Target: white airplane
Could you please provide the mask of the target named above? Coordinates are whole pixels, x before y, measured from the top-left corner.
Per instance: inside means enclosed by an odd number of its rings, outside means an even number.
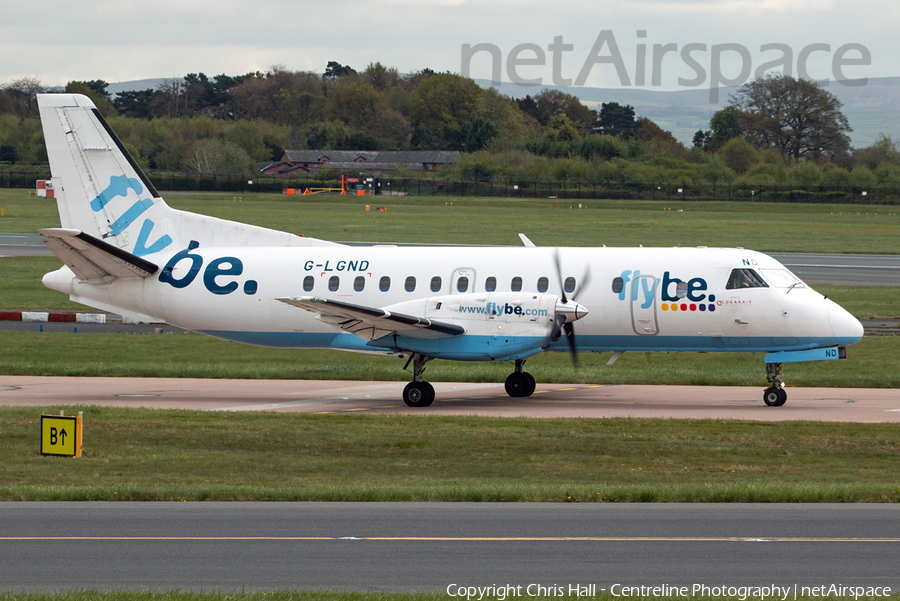
[[[430,406],[435,389],[421,378],[427,362],[433,359],[515,362],[505,388],[510,396],[530,396],[536,380],[522,368],[527,359],[545,350],[592,352],[612,352],[610,365],[626,351],[764,352],[769,387],[763,392],[766,405],[779,406],[787,400],[780,372],[781,363],[845,358],[844,346],[858,342],[864,334],[861,323],[837,304],[816,293],[776,260],[750,250],[711,248],[538,248],[522,235],[523,247],[350,246],[170,209],[88,98],[72,94],[50,94],[37,97],[62,227],[39,231],[65,266],[42,277],[46,287],[68,294],[73,301],[145,321],[159,321],[227,340],[272,347],[339,349],[410,357],[414,377],[402,394],[407,406]]]

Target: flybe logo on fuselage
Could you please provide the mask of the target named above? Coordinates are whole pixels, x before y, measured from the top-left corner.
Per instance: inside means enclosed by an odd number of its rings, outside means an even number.
[[[694,304],[680,310],[688,310],[715,311],[714,303],[716,298],[714,294],[707,295],[708,283],[704,278],[696,277],[686,280],[671,275],[669,271],[665,271],[661,279],[651,274],[643,274],[638,270],[624,270],[619,277],[622,281],[621,287],[618,292],[618,299],[624,301],[630,288],[631,302],[641,302],[640,307],[646,309],[652,307],[658,289],[663,310],[679,310],[678,302],[686,299]]]
[[[169,284],[177,289],[182,289],[190,285],[201,271],[204,261],[203,256],[191,252],[199,247],[199,242],[191,241],[188,248],[177,253],[172,257],[161,271],[159,277],[160,282]],[[210,292],[217,295],[225,295],[230,294],[239,288],[239,282],[233,277],[243,275],[243,263],[238,257],[225,256],[214,259],[208,263],[203,271],[202,281],[206,289]],[[243,292],[248,295],[255,295],[258,289],[258,284],[256,280],[248,279],[243,284]],[[177,265],[186,260],[190,261],[190,268],[180,277],[175,277],[174,271]]]

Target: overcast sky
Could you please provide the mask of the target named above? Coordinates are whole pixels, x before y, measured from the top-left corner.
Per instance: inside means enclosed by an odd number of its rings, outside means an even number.
[[[242,0],[105,0],[40,0],[31,3],[0,0],[0,84],[25,76],[37,76],[46,86],[63,85],[68,81],[100,79],[110,82],[181,76],[194,72],[236,75],[282,65],[290,70],[322,72],[330,59],[361,70],[375,60],[406,73],[426,68],[491,79],[496,64],[503,80],[524,79],[607,87],[640,84],[639,56],[644,53],[644,88],[654,89],[677,89],[679,79],[706,88],[714,77],[735,80],[789,54],[794,76],[801,54],[809,77],[819,79],[840,77],[833,65],[837,57],[845,78],[900,76],[896,61],[900,54],[900,4],[895,0],[579,0],[556,1],[466,0],[269,0],[265,2]],[[463,45],[481,49],[464,65]],[[669,49],[654,64],[654,46]],[[763,44],[782,44],[762,52]],[[622,69],[613,63],[620,56]]]

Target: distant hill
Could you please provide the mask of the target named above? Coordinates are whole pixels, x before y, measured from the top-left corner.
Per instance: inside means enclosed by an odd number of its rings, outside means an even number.
[[[577,97],[590,108],[599,109],[601,103],[610,101],[634,106],[637,114],[649,118],[666,130],[670,131],[680,141],[690,147],[694,133],[700,129],[708,129],[710,116],[727,104],[729,97],[737,88],[720,88],[718,104],[709,104],[709,89],[703,88],[675,91],[662,91],[637,88],[613,88],[534,86],[527,87],[509,83],[501,83],[499,90],[502,94],[515,98],[533,95],[544,89],[558,89]],[[827,89],[838,97],[844,104],[843,110],[853,130],[850,135],[852,146],[862,148],[871,145],[882,132],[900,142],[900,77],[882,78],[870,78],[864,87],[847,87],[832,81]],[[106,89],[113,94],[123,91],[155,89],[163,82],[172,78],[157,78],[113,83]],[[481,87],[490,87],[490,80],[475,79]]]
[[[729,96],[738,88],[720,88],[718,104],[710,104],[708,87],[676,91],[662,91],[637,88],[605,88],[544,86],[528,87],[502,82],[498,90],[503,94],[516,98],[533,95],[544,89],[557,89],[575,96],[590,107],[598,109],[602,102],[615,102],[634,106],[637,114],[649,118],[674,135],[681,142],[689,146],[696,130],[709,128],[709,118],[728,103]],[[870,78],[866,86],[849,87],[833,82],[826,88],[844,103],[843,111],[852,127],[851,138],[853,147],[866,147],[872,144],[882,132],[900,142],[900,77],[884,78]],[[491,86],[489,80],[474,80],[483,87]]]

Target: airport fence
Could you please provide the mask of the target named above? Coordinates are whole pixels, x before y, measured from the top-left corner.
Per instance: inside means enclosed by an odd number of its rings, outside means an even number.
[[[615,200],[714,201],[722,200],[733,201],[764,202],[881,204],[900,205],[900,185],[891,183],[866,185],[839,183],[825,183],[806,186],[788,182],[776,183],[729,183],[705,181],[657,181],[516,179],[483,181],[425,177],[381,176],[379,180],[381,193],[385,195],[473,197],[536,198],[563,201]],[[185,192],[262,192],[279,193],[288,188],[308,188],[341,187],[340,176],[289,178],[273,175],[218,174],[206,175],[180,172],[154,171],[148,175],[158,190]],[[0,188],[23,188],[34,189],[36,180],[50,178],[48,166],[0,168]],[[363,187],[367,193],[379,187],[363,181]],[[348,194],[356,194],[354,185],[348,185]]]

